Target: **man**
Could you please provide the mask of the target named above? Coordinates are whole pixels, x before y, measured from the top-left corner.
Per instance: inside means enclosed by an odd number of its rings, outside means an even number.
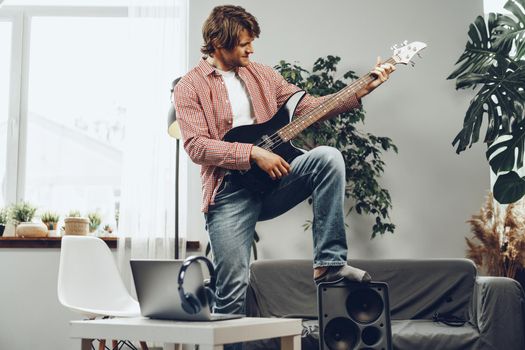
[[[253,51],[253,41],[261,34],[256,18],[239,6],[217,6],[203,24],[204,45],[200,49],[205,56],[198,65],[180,80],[175,90],[175,105],[187,153],[194,162],[201,165],[203,196],[202,210],[205,214],[207,228],[212,248],[217,276],[216,313],[243,313],[251,246],[256,222],[273,218],[285,212],[310,196],[313,200],[313,233],[314,251],[313,276],[316,283],[344,277],[355,281],[368,281],[371,277],[364,271],[347,265],[347,250],[343,208],[345,181],[345,167],[341,153],[336,149],[324,146],[318,147],[296,158],[289,164],[278,155],[251,144],[222,142],[223,136],[233,127],[268,121],[291,95],[301,89],[288,83],[272,68],[249,61]],[[277,189],[261,195],[242,187],[228,176],[228,169],[248,170],[253,162],[272,178],[280,181]],[[380,64],[380,58],[372,72],[377,78],[331,112],[331,116],[360,106],[360,99],[384,82],[395,68],[389,64]],[[306,95],[297,107],[296,115],[303,115],[329,98],[328,96],[317,98]]]

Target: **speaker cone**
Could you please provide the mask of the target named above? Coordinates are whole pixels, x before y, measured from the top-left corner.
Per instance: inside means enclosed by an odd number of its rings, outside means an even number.
[[[326,345],[332,350],[352,350],[356,345],[358,340],[358,336],[359,330],[355,324],[348,318],[339,317],[331,320],[326,326],[323,334]]]
[[[379,318],[382,314],[384,305],[381,296],[375,291],[371,289],[358,289],[349,294],[346,300],[346,306],[348,314],[356,321],[364,324],[373,322]]]
[[[376,344],[380,339],[381,337],[381,331],[378,327],[369,326],[362,330],[361,338],[363,342],[364,343],[369,346]]]

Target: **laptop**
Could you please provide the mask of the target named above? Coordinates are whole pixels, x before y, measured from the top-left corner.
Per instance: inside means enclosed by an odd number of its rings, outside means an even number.
[[[195,321],[212,321],[239,318],[244,317],[244,315],[211,313],[208,301],[204,304],[199,312],[195,314],[190,314],[183,310],[179,296],[177,278],[184,260],[131,260],[130,262],[137,296],[142,316],[157,319]],[[204,286],[204,277],[200,263],[195,262],[190,265],[185,274],[184,279],[184,292],[196,295],[200,295]]]

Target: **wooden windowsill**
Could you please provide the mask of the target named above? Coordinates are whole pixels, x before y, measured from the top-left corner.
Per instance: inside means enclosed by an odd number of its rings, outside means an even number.
[[[61,248],[61,241],[62,237],[29,238],[15,237],[0,237],[0,248]],[[109,248],[115,249],[117,246],[118,237],[99,237],[105,241]],[[200,250],[200,241],[186,241],[186,250]]]

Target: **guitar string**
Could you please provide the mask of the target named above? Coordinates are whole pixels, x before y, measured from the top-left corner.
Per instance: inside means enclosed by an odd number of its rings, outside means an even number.
[[[269,151],[292,139],[301,132],[311,125],[315,123],[318,119],[313,120],[310,124],[303,128],[294,136],[295,131],[292,129],[297,128],[295,125],[306,122],[311,122],[307,119],[310,119],[319,113],[322,112],[326,114],[326,111],[330,111],[338,105],[342,96],[351,92],[354,94],[357,88],[361,88],[363,84],[367,84],[366,80],[373,76],[373,74],[369,73],[368,74],[358,79],[348,86],[335,93],[333,97],[326,102],[316,107],[311,111],[305,115],[300,117],[290,124],[288,124],[257,144],[256,145]],[[396,62],[393,57],[391,57],[383,63],[391,63],[395,64]],[[287,141],[280,135],[285,133],[285,136],[290,136]],[[295,126],[289,126],[293,124]],[[270,146],[268,148],[264,146]]]

